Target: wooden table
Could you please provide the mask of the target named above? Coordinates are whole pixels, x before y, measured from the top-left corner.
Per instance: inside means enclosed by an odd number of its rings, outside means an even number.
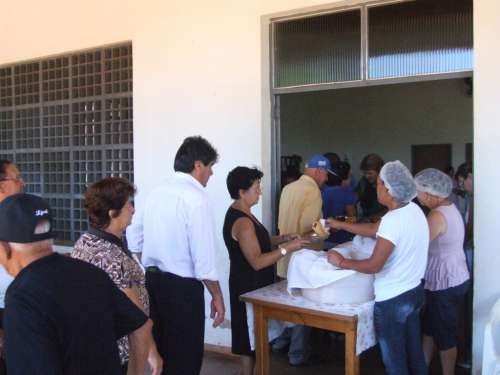
[[[350,375],[359,375],[359,358],[356,354],[357,332],[358,317],[355,315],[351,316],[335,314],[322,311],[318,311],[288,304],[272,302],[269,299],[259,296],[258,290],[244,294],[240,298],[241,300],[252,304],[254,308],[255,334],[256,364],[256,375],[265,375],[269,374],[269,351],[268,328],[268,320],[271,319],[290,322],[332,331],[345,333],[345,374]]]

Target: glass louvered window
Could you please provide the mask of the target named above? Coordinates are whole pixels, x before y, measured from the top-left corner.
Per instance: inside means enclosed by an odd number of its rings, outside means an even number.
[[[361,85],[367,81],[386,78],[412,77],[420,75],[459,73],[473,71],[472,0],[418,0],[381,4],[359,5],[357,9],[344,10],[333,13],[288,20],[276,20],[272,22],[273,38],[273,89],[280,89],[346,82]]]
[[[332,82],[360,80],[361,76],[361,35],[360,10],[337,13],[327,15],[279,23],[275,24],[275,61],[276,67],[275,84],[279,87]]]
[[[396,77],[472,70],[473,64],[472,2],[461,0],[443,0],[437,1],[422,0],[418,1],[370,8],[368,21],[369,27],[369,78],[377,78]]]
[[[54,226],[60,242],[69,243],[76,240],[88,227],[86,214],[83,205],[83,193],[90,184],[106,176],[121,176],[133,181],[132,44],[126,43],[118,45],[0,67],[0,158],[12,160],[18,167],[27,185],[24,191],[43,196],[53,207],[55,219]]]

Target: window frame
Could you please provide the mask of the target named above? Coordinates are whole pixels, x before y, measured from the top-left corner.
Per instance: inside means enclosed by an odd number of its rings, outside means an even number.
[[[368,74],[369,72],[369,56],[368,17],[370,8],[386,6],[415,1],[413,0],[376,0],[378,1],[358,2],[355,4],[333,5],[332,8],[319,11],[307,12],[281,17],[274,17],[270,19],[270,63],[271,95],[275,95],[337,89],[382,85],[435,80],[463,78],[469,78],[473,76],[473,69],[469,70],[438,73],[429,73],[414,75],[392,77],[370,78]],[[277,87],[276,82],[276,24],[296,20],[350,11],[359,9],[361,13],[361,79],[353,81],[345,81]]]

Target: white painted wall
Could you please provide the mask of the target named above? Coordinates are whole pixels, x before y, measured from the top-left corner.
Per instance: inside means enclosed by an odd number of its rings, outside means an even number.
[[[467,94],[467,87],[462,79],[449,80],[356,88],[307,93],[282,95],[280,101],[282,149],[283,155],[299,154],[306,161],[311,154],[332,151],[342,156],[347,155],[351,163],[354,175],[358,173],[358,166],[364,156],[369,153],[378,153],[385,161],[399,159],[411,169],[411,145],[452,143],[452,164],[456,167],[465,161],[465,143],[472,143],[472,97]]]
[[[136,179],[140,192],[145,193],[159,180],[171,173],[174,152],[183,138],[193,134],[203,134],[219,148],[221,159],[208,188],[215,199],[219,227],[229,201],[224,184],[226,173],[237,164],[262,164],[269,176],[270,164],[270,112],[268,82],[268,20],[274,15],[292,14],[314,9],[325,9],[332,6],[320,0],[274,0],[242,1],[226,0],[204,1],[124,0],[46,1],[22,0],[2,2],[2,21],[0,25],[0,64],[55,54],[132,39],[134,54],[134,93],[135,163]],[[497,18],[500,10],[496,0],[476,0],[474,33],[476,58],[474,111],[475,131],[476,193],[476,258],[474,364],[477,375],[481,357],[482,331],[488,310],[500,293],[500,285],[497,274],[500,267],[500,252],[497,243],[498,221],[496,213],[500,211],[496,188],[500,184],[497,150],[500,133],[500,101],[497,38],[500,28]],[[207,343],[230,345],[230,332],[226,329],[213,330],[207,323]],[[222,280],[228,277],[228,260],[221,238],[218,264]],[[269,183],[265,192],[263,218],[269,223]],[[223,288],[227,292],[227,283],[223,281]]]
[[[129,40],[133,42],[134,76],[134,128],[135,178],[139,191],[138,204],[145,194],[162,179],[172,173],[174,155],[183,138],[197,133],[210,140],[217,148],[221,157],[208,188],[214,199],[218,225],[221,229],[223,218],[230,201],[224,182],[227,172],[236,165],[264,165],[269,170],[269,157],[263,159],[262,134],[263,102],[262,57],[267,48],[262,48],[261,17],[266,14],[319,4],[321,1],[303,0],[236,1],[226,0],[185,2],[156,0],[139,1],[133,0],[95,0],[77,1],[49,0],[44,1],[24,0],[2,3],[2,21],[0,25],[0,65],[45,56]],[[217,262],[228,311],[229,303],[227,282],[229,269],[228,255],[219,232],[220,250]],[[211,321],[207,318],[206,341],[213,344],[230,346],[230,329],[212,329]],[[257,207],[255,214],[261,217],[261,207]]]
[[[500,4],[494,0],[476,0],[474,4],[474,35],[475,57],[474,90],[474,151],[475,155],[474,170],[475,195],[474,230],[475,241],[474,268],[475,275],[474,289],[473,364],[473,375],[481,375],[481,367],[484,325],[488,318],[490,310],[495,302],[500,296],[500,245],[498,240],[500,203],[498,196],[498,187],[500,183],[499,153],[500,131],[500,72],[498,64],[500,57],[500,50],[491,46],[498,46],[498,36],[500,32],[500,24],[497,19],[500,11]]]

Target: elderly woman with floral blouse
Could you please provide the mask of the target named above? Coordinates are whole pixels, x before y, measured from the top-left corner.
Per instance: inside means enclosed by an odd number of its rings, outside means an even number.
[[[89,218],[90,226],[89,230],[78,239],[71,254],[72,257],[88,262],[100,268],[106,272],[117,286],[121,290],[139,307],[149,314],[149,300],[145,285],[145,275],[139,263],[132,255],[122,238],[124,231],[131,221],[134,211],[132,200],[135,193],[135,188],[127,179],[115,177],[108,177],[91,185],[85,193],[85,207]],[[153,342],[149,352],[148,361],[153,375],[161,375],[163,362]],[[117,341],[121,361],[123,368],[123,374],[127,374],[127,366],[129,358],[129,344],[126,336]]]

